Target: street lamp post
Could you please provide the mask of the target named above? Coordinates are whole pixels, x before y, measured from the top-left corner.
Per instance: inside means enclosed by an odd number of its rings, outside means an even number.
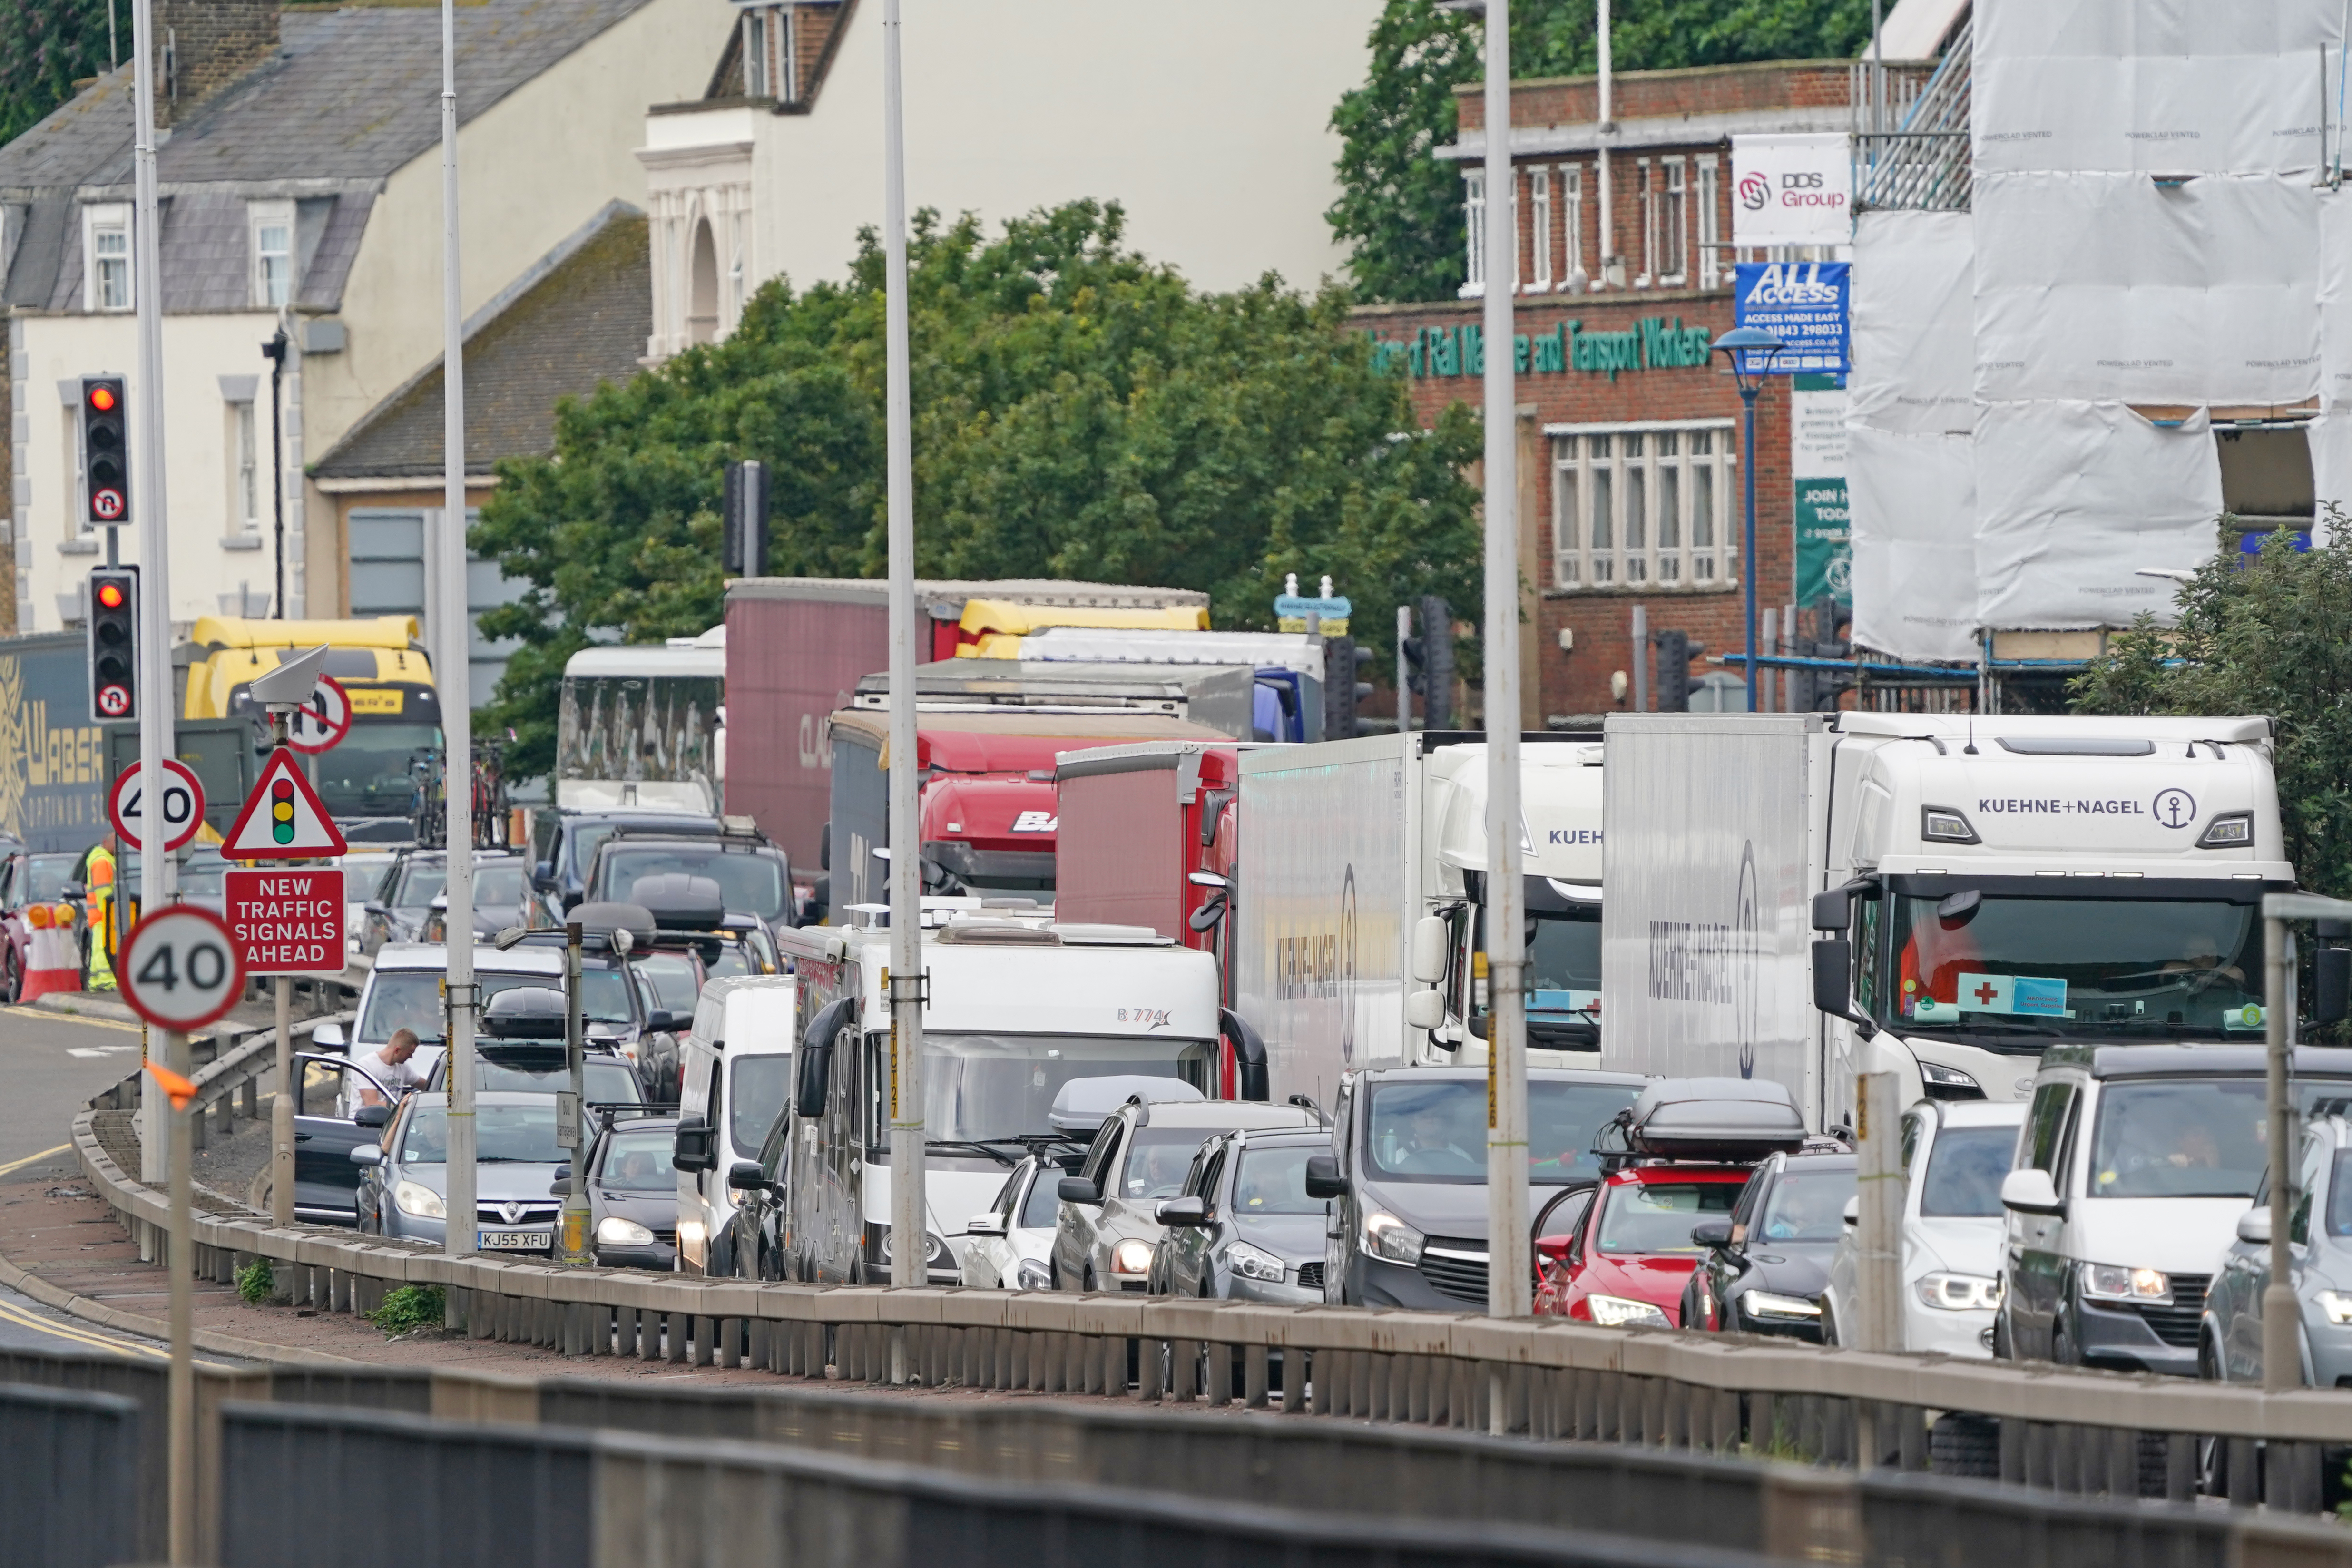
[[[1736,327],[1716,341],[1710,351],[1724,355],[1736,382],[1743,403],[1744,426],[1742,462],[1744,476],[1743,614],[1747,711],[1757,711],[1757,598],[1758,556],[1756,489],[1756,404],[1764,375],[1770,374],[1769,363],[1787,345],[1769,332],[1754,327]]]

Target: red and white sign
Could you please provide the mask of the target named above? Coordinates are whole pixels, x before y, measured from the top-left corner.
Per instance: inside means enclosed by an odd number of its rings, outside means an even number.
[[[228,859],[324,858],[346,854],[347,843],[324,807],[289,747],[273,750],[254,788],[223,840],[222,854]]]
[[[307,868],[278,869],[230,869],[225,879],[226,923],[246,972],[254,974],[340,973],[345,966],[345,878],[340,868]]]
[[[242,993],[245,974],[230,933],[219,919],[200,907],[180,903],[138,921],[126,939],[115,973],[123,998],[146,1022],[166,1030],[187,1031],[215,1022],[234,1005]]]
[[[159,801],[167,851],[179,849],[193,839],[203,822],[205,804],[200,782],[191,769],[174,759],[164,758],[162,765],[165,776],[163,790],[152,793],[144,788],[142,766],[135,763],[122,770],[109,795],[109,817],[116,832],[127,847],[139,850],[144,847],[146,812],[151,801]]]
[[[352,721],[352,707],[346,690],[331,677],[320,676],[309,699],[289,716],[289,744],[305,754],[317,754],[331,749],[348,734]]]

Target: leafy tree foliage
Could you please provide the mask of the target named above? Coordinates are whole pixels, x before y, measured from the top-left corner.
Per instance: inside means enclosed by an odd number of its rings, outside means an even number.
[[[1304,297],[1271,276],[1231,294],[1203,294],[1123,246],[1120,209],[1080,202],[1011,222],[992,239],[974,218],[919,217],[909,246],[918,570],[933,576],[1074,578],[1206,589],[1220,627],[1268,627],[1284,573],[1329,574],[1354,600],[1363,640],[1391,638],[1396,603],[1425,592],[1475,604],[1480,552],[1471,489],[1460,475],[1478,449],[1475,422],[1458,407],[1423,431],[1401,381],[1376,370],[1341,289]],[[645,640],[698,633],[722,617],[719,510],[725,462],[757,457],[772,468],[772,572],[876,577],[885,569],[883,254],[868,232],[845,281],[794,294],[780,279],[761,289],[730,338],[559,409],[554,455],[507,462],[472,535],[476,549],[531,586],[522,601],[484,616],[485,632],[523,639],[484,721],[517,731],[509,771],[527,777],[552,765],[557,687],[564,659],[596,637]]]
[[[2074,710],[2092,714],[2268,715],[2276,722],[2275,763],[2286,851],[2303,886],[2334,897],[2352,896],[2352,542],[2345,538],[2352,521],[2329,506],[2334,540],[2297,552],[2284,534],[2273,534],[2252,560],[2236,552],[2234,531],[2224,531],[2224,549],[2179,591],[2179,625],[2168,630],[2144,616],[2072,685]]]
[[[1458,129],[1454,88],[1483,77],[1483,23],[1467,13],[1441,9],[1436,0],[1389,0],[1370,36],[1371,69],[1365,86],[1344,95],[1331,120],[1343,142],[1339,169],[1343,194],[1327,215],[1339,238],[1354,245],[1351,270],[1360,293],[1368,299],[1409,301],[1451,298],[1465,281],[1463,194],[1459,167],[1436,161],[1433,149],[1454,142]],[[1851,57],[1869,38],[1869,0],[1651,0],[1621,7],[1612,20],[1612,67],[1620,72],[1784,58]],[[1598,68],[1597,10],[1591,0],[1517,0],[1512,6],[1511,67],[1514,79],[1594,73]]]
[[[110,68],[108,0],[14,0],[0,8],[0,144],[14,139],[72,96],[72,82],[99,75]],[[120,48],[126,58],[130,53],[130,13],[126,5],[116,18]]]

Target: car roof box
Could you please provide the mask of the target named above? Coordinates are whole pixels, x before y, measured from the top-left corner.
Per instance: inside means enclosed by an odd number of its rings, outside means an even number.
[[[578,922],[583,928],[583,940],[591,943],[606,941],[616,931],[626,930],[639,942],[651,935],[657,923],[654,913],[641,903],[602,900],[578,904],[566,917],[567,922]]]
[[[725,914],[724,893],[717,879],[683,873],[667,873],[636,879],[630,887],[630,901],[647,909],[659,927],[669,930],[717,930]]]
[[[1774,1081],[1728,1078],[1662,1079],[1648,1085],[1632,1106],[1618,1114],[1626,1152],[1638,1157],[1755,1163],[1776,1152],[1795,1152],[1802,1147],[1807,1134],[1802,1117],[1788,1089]]]
[[[1118,1075],[1069,1079],[1058,1089],[1048,1118],[1054,1131],[1091,1136],[1106,1119],[1131,1100],[1140,1096],[1147,1103],[1193,1102],[1206,1099],[1200,1090],[1178,1079],[1144,1075]]]
[[[483,1013],[484,1033],[501,1040],[562,1040],[565,1035],[566,1009],[563,992],[551,987],[523,986],[501,991],[490,1000]]]

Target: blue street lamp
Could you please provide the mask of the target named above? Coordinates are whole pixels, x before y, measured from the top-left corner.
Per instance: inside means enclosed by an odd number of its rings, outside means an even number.
[[[1744,473],[1745,519],[1743,573],[1745,656],[1748,712],[1757,710],[1757,594],[1758,563],[1756,490],[1756,403],[1763,377],[1769,373],[1770,362],[1787,348],[1784,342],[1760,328],[1737,326],[1711,344],[1711,353],[1723,354],[1735,378],[1744,406],[1744,439],[1742,458]]]

